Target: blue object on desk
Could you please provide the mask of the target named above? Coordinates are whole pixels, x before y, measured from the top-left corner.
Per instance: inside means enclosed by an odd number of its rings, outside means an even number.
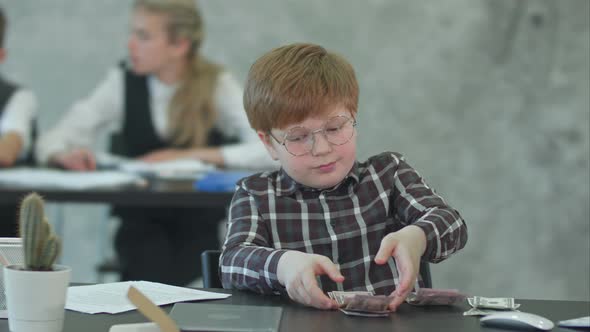
[[[255,173],[252,171],[214,171],[208,173],[194,183],[194,186],[196,190],[208,192],[233,192],[238,181],[243,178]]]

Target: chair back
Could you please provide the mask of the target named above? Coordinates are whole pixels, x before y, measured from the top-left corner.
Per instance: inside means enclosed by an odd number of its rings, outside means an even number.
[[[222,288],[219,272],[219,259],[221,254],[221,250],[205,250],[201,255],[203,286],[205,288]],[[432,288],[432,281],[429,263],[425,261],[420,261],[420,274],[425,288]]]
[[[430,264],[426,261],[421,260],[420,263],[420,268],[419,273],[422,279],[425,288],[432,288],[432,279],[430,269]]]
[[[222,288],[221,280],[219,274],[219,262],[221,251],[219,250],[206,250],[202,252],[201,257],[202,270],[203,286],[205,288]]]

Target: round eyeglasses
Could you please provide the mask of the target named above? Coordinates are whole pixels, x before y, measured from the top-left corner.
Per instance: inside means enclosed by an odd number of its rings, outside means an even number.
[[[355,128],[357,124],[356,120],[343,115],[338,115],[327,120],[321,129],[313,131],[305,127],[301,126],[290,128],[284,135],[282,142],[277,139],[270,131],[269,134],[278,143],[284,146],[287,152],[295,156],[301,156],[311,152],[315,142],[315,134],[322,134],[329,143],[335,145],[343,145],[350,141],[354,133]]]

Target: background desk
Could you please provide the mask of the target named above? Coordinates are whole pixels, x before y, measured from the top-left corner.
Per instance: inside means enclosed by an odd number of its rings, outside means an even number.
[[[271,306],[284,306],[280,332],[311,331],[323,332],[336,331],[340,332],[355,331],[397,331],[401,332],[428,331],[436,332],[441,331],[464,332],[483,331],[492,332],[505,330],[481,327],[477,317],[465,317],[461,314],[468,309],[468,305],[449,307],[416,307],[405,304],[394,314],[387,318],[373,318],[349,317],[338,311],[323,311],[297,305],[285,299],[274,296],[262,296],[245,292],[233,291],[230,298],[223,300],[216,300],[211,303]],[[90,315],[67,311],[64,332],[107,332],[111,325],[117,324],[143,322],[147,321],[136,311],[113,315]],[[590,315],[590,302],[529,300],[518,300],[522,310],[544,316],[554,321]],[[0,332],[8,332],[8,320],[0,320]],[[556,327],[551,331],[575,331]],[[163,307],[169,311],[172,306]]]
[[[84,190],[48,189],[34,190],[42,195],[47,201],[56,202],[89,203],[96,203],[115,204],[119,206],[139,207],[228,207],[234,193],[226,192],[221,193],[215,192],[201,192],[194,189],[192,181],[164,180],[151,179],[146,187],[140,187],[130,186]],[[0,204],[14,204],[20,202],[24,196],[32,191],[32,189],[13,188],[6,186],[0,186]]]
[[[35,190],[49,202],[56,203],[91,203],[114,204],[121,207],[156,208],[228,208],[234,192],[205,192],[194,190],[194,180],[167,180],[149,179],[147,187],[127,186],[108,188],[80,190],[54,189],[39,189]],[[117,264],[106,254],[110,249],[110,240],[108,236],[108,221],[110,217],[110,209],[105,209],[97,219],[98,225],[96,245],[96,255],[81,261],[77,255],[72,255],[68,264],[74,267],[87,267],[82,277],[78,276],[77,281],[96,282],[102,282],[108,272],[117,272]],[[4,186],[0,186],[0,207],[8,205],[15,209],[25,195],[34,190]],[[55,206],[50,220],[54,220],[54,229],[64,239],[67,217],[64,211],[64,206],[60,204]],[[69,245],[75,247],[77,239],[71,239]]]

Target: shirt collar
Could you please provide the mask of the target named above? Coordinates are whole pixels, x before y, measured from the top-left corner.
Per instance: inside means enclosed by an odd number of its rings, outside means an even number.
[[[288,196],[293,194],[297,191],[321,191],[322,189],[315,188],[304,185],[299,183],[290,176],[287,173],[282,167],[277,174],[277,188],[276,192],[277,196]],[[350,183],[352,180],[354,184],[359,182],[359,165],[358,161],[355,161],[350,171],[344,179],[338,184],[331,188],[326,189],[324,190],[331,191],[335,190],[341,186]]]
[[[159,96],[157,97],[164,96],[171,96],[175,91],[178,85],[177,83],[169,84],[163,82],[159,80],[156,76],[152,75],[148,76],[148,83],[150,86],[150,92],[153,94]]]

